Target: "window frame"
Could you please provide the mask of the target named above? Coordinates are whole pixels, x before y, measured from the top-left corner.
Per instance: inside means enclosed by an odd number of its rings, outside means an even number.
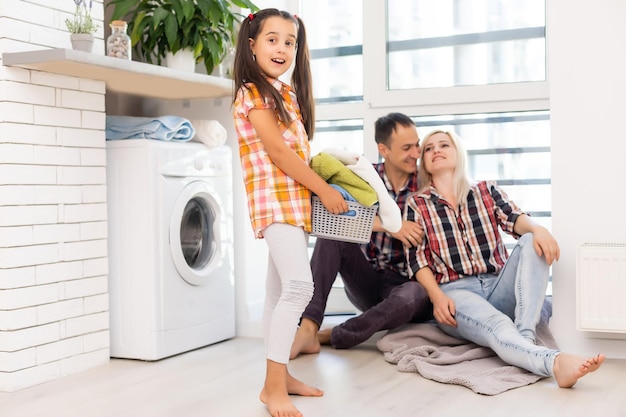
[[[386,25],[380,25],[380,16],[386,16],[386,1],[368,2],[361,0],[363,11],[363,25],[368,29],[363,31],[363,102],[330,102],[316,105],[316,116],[317,120],[333,120],[362,118],[364,125],[364,144],[365,156],[371,160],[377,160],[378,156],[377,148],[373,140],[374,130],[374,123],[376,119],[392,111],[399,111],[412,116],[434,116],[444,114],[463,114],[526,111],[549,111],[549,80],[547,76],[545,81],[432,88],[421,88],[401,90],[387,90],[386,74],[387,58],[387,42]],[[309,24],[306,29],[314,31],[314,25]]]
[[[549,63],[546,59],[546,80],[540,81],[481,85],[395,90],[387,90],[387,1],[361,0],[364,30],[361,48],[363,57],[363,102],[358,102],[326,100],[316,105],[316,121],[328,121],[350,119],[363,119],[363,142],[364,155],[371,161],[376,161],[380,158],[374,138],[374,122],[380,117],[395,111],[401,112],[413,117],[448,115],[461,115],[481,113],[499,113],[533,111],[550,111]],[[299,2],[305,0],[285,0],[286,9],[300,14]],[[319,53],[312,52],[312,57],[333,55],[333,51],[321,50]],[[303,16],[308,31],[315,30],[315,24]],[[340,49],[352,52],[359,49],[359,45],[349,45]],[[381,24],[380,16],[385,16],[385,24]],[[333,303],[329,302],[328,308],[333,311]],[[546,41],[546,57],[549,46]]]

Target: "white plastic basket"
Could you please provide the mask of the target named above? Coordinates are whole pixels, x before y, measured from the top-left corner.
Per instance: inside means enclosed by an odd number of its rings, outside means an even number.
[[[377,204],[371,207],[367,207],[355,202],[347,201],[348,206],[350,211],[354,211],[357,215],[332,214],[326,210],[318,196],[312,196],[312,235],[333,240],[337,240],[358,243],[367,243],[370,241],[374,218],[378,208]]]

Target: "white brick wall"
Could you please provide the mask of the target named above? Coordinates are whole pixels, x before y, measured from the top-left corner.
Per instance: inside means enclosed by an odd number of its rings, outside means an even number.
[[[10,67],[0,66],[0,391],[13,391],[105,364],[109,359],[109,319],[107,238],[105,123],[105,86],[103,82]],[[70,44],[64,21],[74,11],[74,2],[67,0],[3,0],[0,5],[0,53],[56,47],[69,48]],[[94,1],[93,13],[100,25],[94,52],[103,51],[102,1]]]

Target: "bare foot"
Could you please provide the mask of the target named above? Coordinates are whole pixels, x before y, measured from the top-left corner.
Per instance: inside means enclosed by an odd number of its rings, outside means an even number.
[[[308,354],[319,353],[320,349],[320,344],[317,337],[318,325],[313,321],[309,319],[303,318],[300,326],[296,332],[290,353],[290,359],[294,359],[301,354]]]
[[[288,393],[293,395],[308,396],[318,397],[324,395],[324,392],[318,388],[312,387],[293,377],[289,374],[287,377],[287,389]]]
[[[331,338],[332,328],[329,328],[321,330],[317,333],[317,338],[318,342],[322,345],[330,345],[331,343]]]
[[[280,390],[275,390],[265,385],[260,395],[260,399],[266,406],[272,417],[303,417],[303,415],[293,404],[287,393],[284,389]]]
[[[260,399],[266,406],[272,417],[303,417],[302,413],[295,407],[288,395],[314,396],[317,397],[324,395],[323,391],[308,385],[292,377],[286,370],[286,366],[268,360],[268,375],[263,388],[260,394]]]
[[[591,372],[595,371],[601,366],[605,359],[605,355],[599,354],[591,358],[587,359],[575,355],[562,353],[557,355],[554,364],[553,372],[558,385],[562,388],[570,388],[574,386],[577,380]]]

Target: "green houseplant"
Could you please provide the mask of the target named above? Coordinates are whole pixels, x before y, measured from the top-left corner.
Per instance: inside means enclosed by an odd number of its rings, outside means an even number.
[[[160,64],[168,52],[174,54],[181,50],[192,49],[196,63],[203,62],[209,75],[224,57],[230,45],[234,43],[238,23],[241,16],[231,10],[234,6],[249,9],[254,12],[259,9],[249,0],[111,0],[107,6],[113,6],[112,20],[123,19],[128,21],[128,30],[131,37],[131,44],[138,57],[147,62]]]

